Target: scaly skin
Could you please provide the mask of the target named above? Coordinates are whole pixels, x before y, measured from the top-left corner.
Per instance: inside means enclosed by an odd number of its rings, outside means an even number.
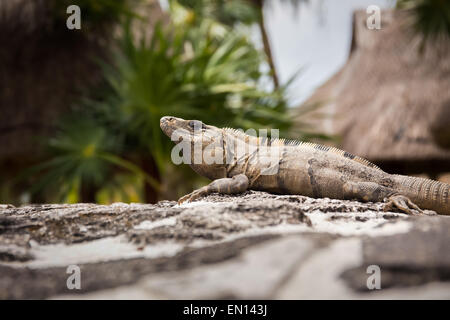
[[[200,163],[190,165],[197,173],[215,181],[181,198],[178,202],[191,201],[213,192],[228,194],[240,193],[250,189],[275,193],[304,195],[317,198],[324,197],[339,199],[355,199],[360,201],[385,202],[385,210],[397,209],[408,214],[419,214],[424,212],[419,208],[432,210],[445,215],[450,215],[449,184],[420,178],[388,174],[368,161],[338,149],[315,144],[289,140],[268,139],[249,136],[236,130],[227,128],[222,129],[204,124],[197,120],[185,120],[173,117],[162,117],[160,123],[161,129],[169,138],[176,131],[180,140],[174,142],[187,141],[193,147],[195,143],[201,146],[201,151],[209,150],[209,154],[221,159],[222,163],[207,164],[204,160]],[[247,153],[238,153],[239,148],[247,148]],[[194,151],[190,159],[194,163]],[[211,148],[211,142],[217,143]],[[262,150],[273,151],[264,153]]]

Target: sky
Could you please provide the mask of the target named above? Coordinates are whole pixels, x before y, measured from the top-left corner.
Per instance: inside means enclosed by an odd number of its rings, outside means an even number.
[[[370,5],[376,5],[383,9],[393,7],[396,1],[391,0],[311,0],[309,4],[300,6],[295,10],[289,1],[267,0],[264,13],[266,26],[278,75],[281,83],[286,83],[299,69],[303,69],[288,91],[291,106],[296,106],[309,97],[317,87],[321,85],[341,68],[347,60],[351,42],[352,12],[357,9],[365,9]]]

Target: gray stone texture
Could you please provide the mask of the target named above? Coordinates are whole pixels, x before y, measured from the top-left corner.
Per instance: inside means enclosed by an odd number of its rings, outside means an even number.
[[[19,207],[0,205],[0,299],[38,298],[63,299],[212,299],[220,298],[249,299],[445,299],[450,299],[450,216],[409,216],[395,212],[382,212],[382,203],[367,203],[271,194],[261,192],[249,191],[242,195],[232,196],[214,194],[194,202],[178,206],[176,202],[162,201],[155,205],[118,203],[110,205],[78,204],[38,205]],[[68,290],[66,283],[68,277],[67,266],[77,264],[81,271],[81,290]],[[381,290],[369,290],[367,286],[367,268],[371,265],[379,266],[381,271]]]

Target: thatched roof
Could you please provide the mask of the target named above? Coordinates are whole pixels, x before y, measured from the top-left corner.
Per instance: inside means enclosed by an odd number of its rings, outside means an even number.
[[[95,55],[101,55],[103,51],[97,43],[90,41],[84,33],[69,31],[63,23],[59,28],[52,25],[52,17],[44,0],[13,0],[0,2],[0,27],[2,31],[0,35],[0,109],[2,113],[0,119],[0,160],[10,157],[15,158],[30,154],[33,158],[41,148],[39,144],[41,138],[52,131],[55,120],[60,115],[66,112],[81,86],[89,86],[98,83],[100,78],[99,69],[91,57]]]
[[[412,36],[407,27],[407,17],[405,13],[396,11],[383,11],[381,15],[382,19],[381,30],[369,30],[366,26],[367,14],[362,10],[354,13],[352,46],[348,61],[343,68],[315,92],[305,104],[324,102],[320,112],[327,116],[313,121],[315,130],[341,136],[340,147],[348,151],[376,162],[393,161],[450,161],[450,150],[442,147],[445,143],[438,145],[433,133],[444,131],[450,127],[450,41],[426,46],[424,52],[420,52],[421,39]]]
[[[111,49],[111,44],[107,41],[116,28],[108,23],[105,35],[105,30],[87,30],[83,26],[81,30],[73,31],[67,29],[64,21],[55,22],[47,0],[9,0],[0,2],[0,111],[0,163],[5,159],[13,159],[16,163],[18,158],[36,158],[38,153],[42,151],[43,138],[54,131],[55,122],[62,114],[67,113],[71,106],[80,99],[81,95],[100,83],[102,77],[100,68],[95,59],[102,58],[106,59]],[[154,24],[161,18],[167,19],[163,14],[157,0],[145,0],[137,8],[140,15],[148,19],[150,27],[145,31],[151,31]],[[143,19],[142,24],[148,21]]]

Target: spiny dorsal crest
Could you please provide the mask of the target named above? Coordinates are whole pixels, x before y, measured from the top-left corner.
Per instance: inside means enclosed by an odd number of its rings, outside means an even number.
[[[296,140],[290,139],[284,139],[261,137],[255,137],[251,136],[257,141],[258,145],[271,146],[294,146],[307,147],[326,152],[332,153],[349,159],[369,167],[379,170],[382,170],[379,167],[367,160],[358,156],[356,156],[346,151],[333,147],[318,144],[309,142],[304,142]],[[224,128],[225,132],[229,133],[239,138],[247,140],[249,136],[242,131],[232,128]]]

